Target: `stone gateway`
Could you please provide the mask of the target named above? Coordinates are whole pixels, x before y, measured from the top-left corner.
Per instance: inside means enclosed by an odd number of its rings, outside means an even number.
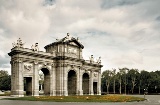
[[[46,52],[39,51],[38,44],[33,45],[32,44],[31,49],[27,48],[24,48],[24,44],[20,38],[18,39],[16,43],[13,43],[13,48],[12,48],[10,53],[8,53],[11,58],[11,92],[13,96],[24,96],[25,91],[27,95],[38,96],[39,96],[40,92],[40,87],[42,90],[42,87],[43,87],[43,95],[57,96],[80,95],[101,95],[101,58],[99,57],[97,61],[94,61],[93,55],[92,54],[89,60],[84,60],[82,56],[82,52],[84,47],[81,43],[78,38],[69,37],[71,36],[67,32],[67,36],[61,39],[57,39],[56,42],[50,44],[45,46],[44,49],[45,47]],[[44,85],[40,86],[40,78],[39,71],[43,71],[44,79],[43,84]]]

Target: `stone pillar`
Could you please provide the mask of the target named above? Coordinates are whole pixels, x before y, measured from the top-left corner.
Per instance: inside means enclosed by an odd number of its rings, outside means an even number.
[[[98,75],[98,83],[97,90],[98,94],[96,95],[101,95],[101,70],[99,70]]]
[[[58,62],[56,70],[56,95],[58,96],[62,96],[63,82],[63,74],[62,76],[63,72],[63,68],[61,62]]]
[[[64,71],[63,62],[62,64],[63,60],[61,63],[60,70],[60,96],[63,96],[64,92],[64,80],[63,82],[64,74],[63,76]]]
[[[32,87],[33,85],[33,90],[32,95],[35,96],[39,96],[39,73],[38,66],[38,62],[35,61],[33,64],[33,83]]]
[[[24,88],[23,73],[23,63],[19,58],[17,61],[13,62],[11,66],[13,66],[10,68],[12,68],[11,72],[12,70],[12,76],[11,79],[12,77],[11,83],[12,81],[11,85],[12,83],[12,88],[11,92],[13,96],[23,97],[24,95]]]
[[[79,75],[80,71],[79,73],[80,69],[80,68],[77,67],[77,73],[76,71],[77,81],[76,79],[77,83],[76,86],[77,84],[76,95],[79,95],[79,92],[80,88],[79,90],[80,86],[79,87],[80,83],[80,73]]]
[[[94,95],[93,90],[93,71],[91,71],[90,74],[90,95]]]
[[[82,49],[80,47],[79,52],[79,59],[83,59],[82,54]]]
[[[82,70],[80,68],[79,73],[79,95],[83,95],[82,84]]]
[[[51,77],[50,83],[51,81],[50,90],[51,88],[50,93],[51,91],[50,95],[52,96],[56,96],[56,69],[54,64],[52,64],[51,71],[52,71],[51,74],[52,72]]]
[[[64,67],[63,72],[63,78],[64,76],[63,80],[64,86],[63,85],[64,92],[64,96],[68,96],[68,89],[67,86],[68,88],[67,82],[68,84],[68,77],[67,79],[68,75],[68,71],[67,73],[68,65],[66,64],[64,64],[63,69]]]
[[[12,61],[10,62],[11,66],[11,94],[14,95],[15,95],[16,87],[16,69],[15,71],[16,66],[14,61]]]

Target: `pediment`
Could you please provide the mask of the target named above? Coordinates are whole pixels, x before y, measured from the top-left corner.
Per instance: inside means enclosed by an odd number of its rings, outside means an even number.
[[[74,42],[69,42],[70,45],[79,46]]]
[[[73,38],[68,42],[70,45],[71,45],[79,47],[84,48],[84,47],[77,39]]]

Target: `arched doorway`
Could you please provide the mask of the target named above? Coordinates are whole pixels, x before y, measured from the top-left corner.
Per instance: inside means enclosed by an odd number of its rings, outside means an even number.
[[[44,94],[45,95],[50,95],[50,73],[48,69],[46,68],[42,68],[41,71],[42,71],[44,75],[43,84],[41,82],[42,87],[40,87],[39,91],[41,89],[42,90],[43,88]]]
[[[84,73],[83,76],[83,85],[82,83],[83,94],[89,94],[89,77],[88,73]]]
[[[70,70],[68,73],[68,95],[76,95],[77,83],[77,79],[76,72],[74,70]]]

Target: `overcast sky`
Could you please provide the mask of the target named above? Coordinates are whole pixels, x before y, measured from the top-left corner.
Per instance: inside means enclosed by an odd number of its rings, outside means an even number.
[[[66,36],[66,33],[70,33],[71,37],[78,37],[84,46],[83,55],[86,60],[92,55],[97,59],[100,55],[102,57],[103,71],[108,69],[125,67],[132,68],[136,68],[140,70],[144,70],[151,71],[160,70],[160,5],[160,0],[53,0],[49,1],[41,0],[0,0],[0,69],[6,70],[10,71],[10,58],[8,55],[8,53],[12,47],[12,43],[16,41],[20,37],[25,43],[24,47],[29,48],[34,43],[38,42],[40,50],[45,51],[44,46],[51,43],[55,41],[56,38],[62,38]]]

